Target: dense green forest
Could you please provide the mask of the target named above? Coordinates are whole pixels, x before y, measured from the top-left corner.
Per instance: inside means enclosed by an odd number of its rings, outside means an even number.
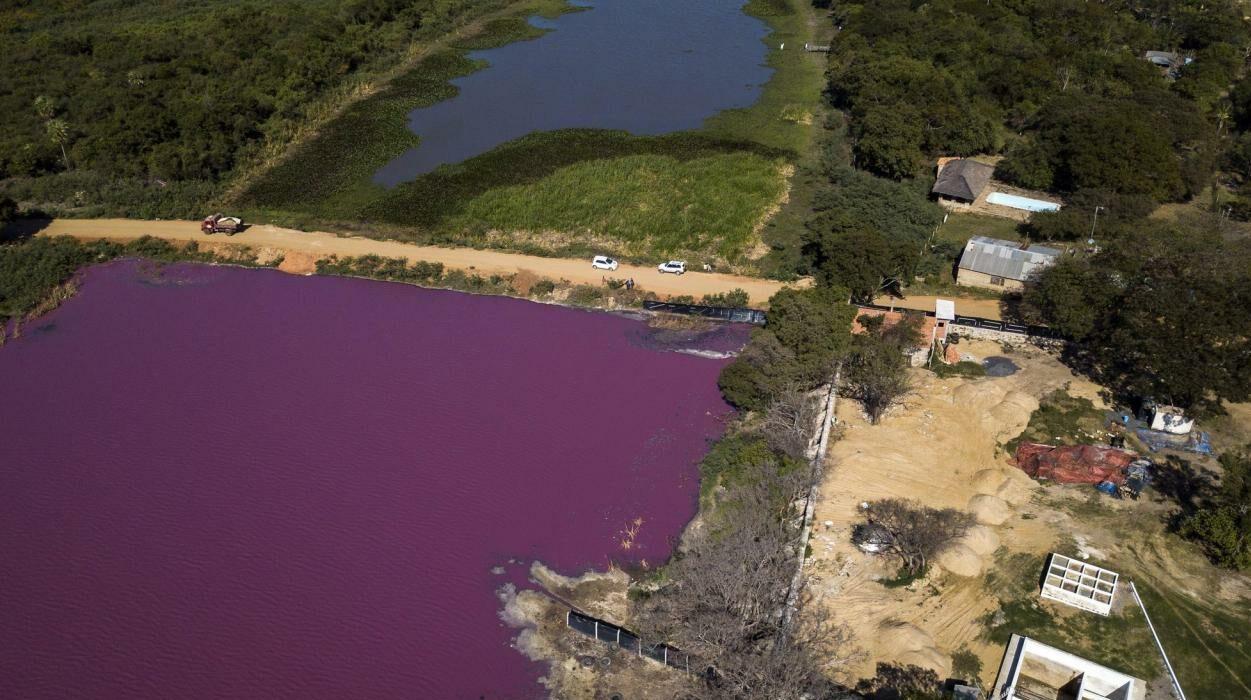
[[[928,169],[937,155],[1008,154],[998,174],[1023,185],[1066,192],[1091,188],[1170,200],[1191,196],[1205,185],[1212,172],[1230,106],[1225,95],[1241,72],[1250,38],[1239,7],[1232,1],[1155,0],[1093,3],[1082,0],[1023,0],[1015,2],[944,1],[921,4],[898,0],[837,5],[835,21],[844,25],[831,58],[830,88],[835,104],[851,113],[855,164],[883,176],[903,178]],[[1177,53],[1180,62],[1174,75],[1143,58],[1150,49]]]
[[[189,216],[218,191],[223,182],[257,155],[265,143],[287,143],[319,101],[341,95],[375,73],[394,65],[414,43],[445,33],[468,16],[505,3],[501,0],[205,0],[133,3],[120,0],[17,1],[0,11],[0,127],[7,137],[0,141],[0,171],[4,192],[23,202],[134,216]]]
[[[902,0],[838,4],[815,0],[815,5],[827,7],[837,28],[827,76],[830,105],[842,115],[827,128],[828,151],[813,176],[820,181],[795,271],[816,273],[862,297],[885,285],[906,283],[954,260],[958,248],[923,257],[926,239],[943,215],[925,200],[936,158],[943,156],[1002,156],[995,175],[1009,183],[1062,195],[1067,205],[1060,213],[1037,215],[1020,233],[1045,240],[1085,239],[1096,207],[1101,207],[1100,227],[1133,228],[1165,202],[1188,202],[1234,219],[1251,217],[1251,82],[1243,79],[1251,38],[1240,4],[1229,0],[1113,0],[1098,3],[1081,0],[943,0],[923,3]],[[1144,59],[1147,51],[1165,51],[1177,57],[1171,69]]]

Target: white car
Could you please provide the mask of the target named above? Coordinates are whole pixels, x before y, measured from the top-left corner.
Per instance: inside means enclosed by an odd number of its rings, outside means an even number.
[[[676,261],[673,260],[660,264],[657,268],[660,273],[671,273],[680,275],[685,273],[686,269],[686,264],[682,261]]]
[[[604,256],[595,256],[592,261],[592,267],[595,269],[614,271],[618,269],[619,263],[614,259]]]

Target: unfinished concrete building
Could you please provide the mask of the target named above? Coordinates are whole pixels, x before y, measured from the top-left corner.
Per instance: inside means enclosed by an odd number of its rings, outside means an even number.
[[[1145,700],[1146,683],[1142,680],[1114,670],[1067,652],[1020,635],[1013,634],[1009,641],[990,698],[997,700]]]
[[[1105,616],[1110,614],[1119,578],[1119,574],[1080,560],[1053,553],[1050,557],[1045,574],[1041,592],[1042,597]]]

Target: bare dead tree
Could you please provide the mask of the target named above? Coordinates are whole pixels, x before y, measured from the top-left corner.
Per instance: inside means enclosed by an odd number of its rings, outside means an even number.
[[[788,387],[775,397],[765,414],[760,430],[771,448],[794,459],[804,459],[813,436],[819,411],[818,402],[809,394],[792,385]]]
[[[897,555],[909,573],[915,575],[925,570],[930,560],[948,547],[957,539],[963,536],[974,523],[974,515],[953,508],[937,509],[927,507],[914,500],[906,499],[885,499],[871,503],[867,511],[868,523],[886,531],[890,535],[878,541],[883,551]]]
[[[803,546],[798,540],[796,503],[808,488],[810,476],[802,469],[780,473],[775,464],[754,466],[719,509],[715,521],[689,542],[685,552],[666,568],[667,583],[635,605],[635,623],[644,638],[663,640],[691,655],[708,670],[703,683],[693,688],[691,698],[773,698],[830,697],[832,687],[823,672],[825,663],[841,658],[848,636],[846,629],[832,624],[817,609],[784,631],[781,612],[786,604],[789,583]]]

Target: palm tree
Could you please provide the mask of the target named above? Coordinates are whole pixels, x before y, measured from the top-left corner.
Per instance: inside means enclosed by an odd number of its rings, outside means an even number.
[[[56,118],[56,107],[52,99],[45,95],[40,95],[34,99],[33,106],[35,113],[45,124],[46,133],[51,141],[60,147],[66,171],[71,170],[65,145],[69,138],[69,125],[64,119]]]
[[[66,170],[70,170],[70,165],[65,145],[69,137],[69,124],[63,119],[56,118],[50,119],[46,122],[46,131],[49,139],[61,149]]]
[[[35,98],[34,103],[34,110],[39,119],[45,122],[50,121],[55,115],[56,109],[52,99],[45,95],[40,95]]]
[[[1223,130],[1224,125],[1232,117],[1232,110],[1230,104],[1227,102],[1223,102],[1215,110],[1218,121],[1217,137],[1219,137]]]

